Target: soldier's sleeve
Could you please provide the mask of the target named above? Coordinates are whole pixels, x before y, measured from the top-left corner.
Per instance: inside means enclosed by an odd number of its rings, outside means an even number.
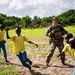
[[[62,35],[64,35],[68,33],[69,32],[65,30],[63,26],[62,28],[61,24],[60,26],[62,33]]]
[[[51,32],[51,26],[50,26],[47,31],[46,33],[47,34],[45,35],[50,37],[54,34],[52,33]]]
[[[50,31],[50,27],[49,27],[46,33],[46,36],[49,36]]]

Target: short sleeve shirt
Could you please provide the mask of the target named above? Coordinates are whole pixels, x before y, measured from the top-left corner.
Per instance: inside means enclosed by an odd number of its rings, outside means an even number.
[[[15,54],[19,54],[20,52],[24,52],[25,50],[25,44],[24,43],[25,41],[28,42],[30,41],[24,36],[20,35],[20,36],[15,35],[9,38],[11,39],[9,40],[13,41],[13,47],[12,52]]]
[[[4,35],[5,31],[3,30],[2,32],[0,29],[0,41],[4,40]]]
[[[63,52],[69,52],[69,53],[74,60],[75,58],[75,49],[72,49],[69,44],[66,44],[63,50]]]

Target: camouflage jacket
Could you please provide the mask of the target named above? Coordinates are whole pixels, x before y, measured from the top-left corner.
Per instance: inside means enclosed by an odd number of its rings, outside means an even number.
[[[64,35],[68,33],[62,26],[58,24],[57,27],[52,27],[52,25],[50,26],[46,33],[46,36],[49,36],[51,39],[51,41],[59,41],[60,39],[60,42],[63,38],[63,34]],[[53,33],[50,31],[55,30],[55,32]]]

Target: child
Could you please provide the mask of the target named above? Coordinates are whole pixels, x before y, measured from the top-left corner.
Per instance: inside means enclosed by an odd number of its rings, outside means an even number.
[[[69,33],[65,35],[64,40],[66,43],[66,44],[63,49],[62,51],[63,52],[59,54],[58,57],[63,54],[63,53],[68,51],[71,55],[73,58],[73,49],[72,51],[70,45],[69,40],[74,37],[73,36],[71,33]]]
[[[75,75],[75,36],[73,39],[72,37],[69,41],[70,46],[74,52],[73,53],[74,64],[74,68],[73,75]]]
[[[4,37],[5,30],[4,32],[3,27],[3,26],[4,25],[0,24],[0,52],[2,48],[4,55],[4,57],[6,62],[10,62],[7,60],[7,55],[5,45],[6,40],[5,42]]]
[[[75,75],[75,37],[71,36],[73,35],[71,33],[68,37],[68,34],[65,38],[67,42],[67,43],[64,48],[62,52],[62,53],[59,54],[58,57],[65,52],[69,52],[69,53],[74,60],[74,71],[73,75]],[[70,39],[69,37],[70,35]],[[72,37],[72,38],[71,39],[71,37]],[[68,39],[68,40],[67,41],[67,39]]]
[[[7,39],[11,39],[9,40],[13,41],[13,50],[12,51],[15,55],[16,53],[16,55],[19,59],[23,66],[27,67],[31,72],[31,66],[29,66],[33,64],[32,63],[30,59],[26,57],[28,56],[27,55],[25,49],[24,43],[25,41],[29,43],[33,44],[38,47],[38,45],[30,41],[24,36],[21,35],[21,28],[18,26],[16,26],[16,35],[15,35],[11,37],[9,37],[8,30],[10,29],[6,28],[6,35]]]

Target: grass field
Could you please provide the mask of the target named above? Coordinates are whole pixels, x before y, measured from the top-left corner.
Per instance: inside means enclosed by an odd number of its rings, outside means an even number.
[[[40,29],[22,29],[22,34],[24,35],[30,40],[38,44],[39,46],[37,49],[34,45],[28,44],[27,44],[26,48],[28,55],[29,58],[33,60],[33,62],[37,62],[38,61],[44,63],[45,62],[44,59],[45,61],[44,57],[45,59],[47,54],[48,54],[48,50],[49,44],[48,45],[49,38],[45,36],[45,34],[48,28],[40,28],[42,29],[38,28]],[[2,52],[0,55],[0,75],[30,75],[26,69],[22,66],[17,66],[13,64],[14,65],[5,63]],[[16,61],[16,56],[12,55],[11,52],[11,43],[8,43],[7,41],[6,47],[8,55],[8,59],[12,62],[14,62],[19,64],[20,63],[16,62],[17,60]],[[66,30],[71,33],[75,36],[75,26],[68,26],[70,27],[65,27]],[[34,74],[31,75],[52,75],[50,74],[43,74],[40,72],[41,73],[37,73],[35,70]],[[15,30],[10,30],[9,33],[10,36],[15,34]],[[72,71],[71,70],[70,74],[63,74],[66,75],[71,75]],[[56,56],[57,53],[56,52],[54,56]],[[55,74],[58,75],[60,74]],[[69,69],[68,71],[70,71]],[[61,75],[63,75],[62,73]],[[46,70],[47,72],[47,69]]]
[[[22,34],[28,37],[28,38],[32,40],[36,40],[37,38],[40,40],[45,39],[46,38],[45,34],[48,28],[40,28],[38,29],[22,29]],[[75,34],[75,26],[68,26],[70,27],[65,27],[65,28],[68,32],[73,33],[74,36]],[[15,34],[15,30],[10,30],[9,34],[10,32],[10,35]],[[38,37],[39,37],[40,38],[38,38]]]

